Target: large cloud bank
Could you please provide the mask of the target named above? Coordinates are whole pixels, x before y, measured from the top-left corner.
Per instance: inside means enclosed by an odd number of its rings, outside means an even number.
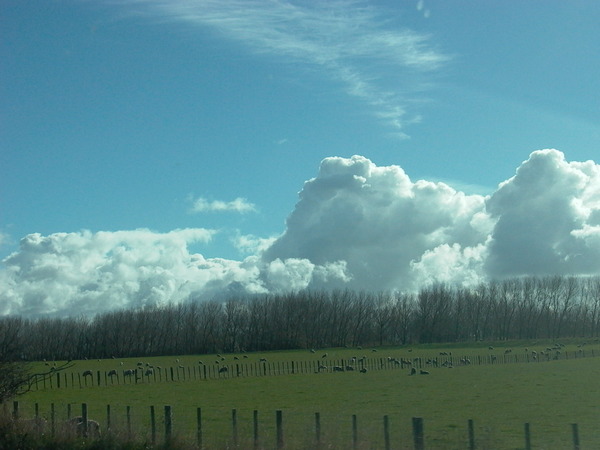
[[[63,233],[46,236],[33,234],[22,238],[19,251],[4,259],[0,275],[0,314],[53,315],[91,314],[121,307],[136,307],[238,294],[282,292],[307,288],[322,289],[345,287],[368,290],[413,290],[424,284],[437,281],[472,285],[489,279],[523,275],[569,274],[600,274],[600,166],[592,162],[568,162],[560,151],[552,150],[535,151],[491,196],[468,195],[441,183],[414,181],[398,166],[380,167],[362,156],[347,158],[331,157],[322,161],[318,175],[305,183],[295,208],[288,218],[285,232],[265,249],[241,261],[207,258],[189,251],[190,243],[209,241],[218,232],[204,229],[183,229],[161,234],[147,230]]]

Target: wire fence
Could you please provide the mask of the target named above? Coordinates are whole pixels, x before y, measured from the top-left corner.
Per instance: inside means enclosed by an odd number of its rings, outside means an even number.
[[[50,405],[49,411],[41,411],[37,403],[33,405],[33,410],[14,401],[10,412],[5,403],[3,413],[15,422],[29,427],[29,431],[45,434],[49,439],[67,432],[71,432],[89,441],[98,440],[111,436],[123,442],[141,442],[150,445],[164,444],[167,449],[170,442],[186,443],[185,448],[213,449],[220,448],[267,449],[322,448],[364,449],[368,448],[421,450],[435,448],[482,449],[514,448],[515,442],[501,443],[492,436],[488,427],[476,427],[475,421],[470,419],[459,429],[450,434],[439,433],[434,430],[425,431],[427,422],[421,417],[411,417],[409,424],[389,415],[363,417],[358,414],[336,415],[316,413],[312,414],[301,414],[279,410],[263,414],[256,410],[248,411],[229,410],[213,411],[208,415],[199,406],[194,412],[194,428],[190,429],[189,422],[182,419],[183,412],[168,405],[134,410],[128,406],[124,408],[106,405],[103,417],[98,416],[99,408],[89,408],[87,402],[80,405]],[[541,448],[582,449],[578,423],[564,424],[560,444],[535,446],[541,435],[534,435],[532,423],[524,423],[516,434],[520,435],[517,446],[526,450]],[[228,416],[220,422],[218,431],[214,423],[215,414]]]
[[[507,351],[499,355],[454,355],[450,352],[440,352],[439,356],[401,358],[364,356],[341,359],[332,359],[322,358],[318,360],[269,362],[265,360],[255,362],[239,360],[227,363],[213,364],[200,364],[193,366],[180,366],[162,367],[140,362],[135,367],[104,370],[87,370],[78,372],[58,371],[48,376],[40,376],[34,379],[31,388],[36,390],[91,387],[149,383],[174,382],[241,377],[254,377],[327,372],[397,370],[406,369],[426,371],[430,368],[448,368],[467,365],[485,365],[523,363],[539,363],[548,361],[595,357],[599,351],[592,349],[581,349],[568,351],[558,348],[549,348],[540,352],[530,351],[523,353],[514,353]]]

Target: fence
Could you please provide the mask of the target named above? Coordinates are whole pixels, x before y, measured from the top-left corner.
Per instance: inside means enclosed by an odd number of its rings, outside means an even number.
[[[72,372],[57,372],[49,376],[40,376],[33,381],[32,389],[81,388],[95,386],[181,381],[238,377],[268,376],[354,370],[359,371],[404,369],[408,367],[419,369],[430,367],[452,367],[462,365],[483,365],[521,363],[536,363],[557,360],[594,357],[597,351],[580,349],[576,351],[563,351],[554,349],[546,352],[506,353],[499,355],[458,356],[445,352],[435,357],[413,357],[409,359],[402,359],[378,357],[368,357],[341,359],[326,359],[306,361],[290,361],[270,362],[266,361],[252,362],[237,361],[226,364],[200,364],[196,366],[159,367],[141,363],[136,368]]]
[[[274,412],[275,431],[272,442],[265,442],[260,433],[258,416],[258,411],[254,409],[252,417],[252,436],[243,442],[250,442],[254,449],[263,448],[272,448],[281,449],[285,447],[294,448],[295,437],[284,434],[284,419],[282,409]],[[175,434],[172,406],[166,405],[159,414],[153,405],[149,407],[150,439],[153,445],[158,443],[159,425],[163,427],[161,435],[166,446],[172,439]],[[423,418],[413,417],[411,421],[412,436],[405,438],[401,448],[412,448],[416,450],[424,450],[426,446],[425,422]],[[237,410],[233,409],[231,413],[231,434],[227,440],[228,447],[239,448],[241,443]],[[314,419],[312,443],[315,448],[321,447],[324,443],[322,439],[324,428],[321,419],[321,413],[315,412]],[[197,407],[196,416],[195,445],[200,449],[205,448],[202,409]],[[385,450],[389,450],[397,445],[390,438],[390,423],[388,414],[382,417],[380,432],[382,433]],[[465,437],[466,447],[470,450],[474,450],[478,448],[475,431],[474,421],[470,418],[466,425]],[[357,414],[352,414],[349,428],[353,450],[358,448],[365,443],[360,443],[358,436],[359,424]],[[50,416],[49,423],[43,426],[50,428],[37,431],[48,432],[53,437],[58,427],[58,414],[53,402],[50,407]],[[99,438],[100,434],[93,436],[88,434],[88,407],[87,403],[81,403],[81,423],[85,424],[81,433],[88,439]],[[523,441],[525,450],[532,450],[532,436],[530,424],[526,422],[523,427]],[[106,426],[102,428],[104,434],[111,434],[114,422],[112,416],[114,409],[107,405],[106,410]],[[579,427],[575,422],[571,427],[571,441],[573,450],[580,450]],[[131,438],[132,432],[131,407],[126,406],[126,433]],[[17,422],[22,419],[19,402],[13,402],[12,418]],[[39,425],[45,423],[45,419],[41,419],[39,408],[36,402],[34,421]],[[67,419],[70,419],[73,412],[70,403],[67,407]],[[407,441],[411,441],[410,446],[405,445]]]

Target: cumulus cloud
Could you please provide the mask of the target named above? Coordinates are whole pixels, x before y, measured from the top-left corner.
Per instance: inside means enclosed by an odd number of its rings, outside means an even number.
[[[348,158],[333,157],[325,159],[321,164],[318,176],[305,183],[298,204],[288,219],[286,232],[262,255],[267,261],[284,258],[303,258],[320,265],[336,261],[345,261],[350,275],[347,286],[366,290],[412,289],[421,281],[443,275],[434,269],[439,264],[443,264],[450,250],[460,255],[455,263],[471,273],[466,279],[477,280],[481,275],[477,267],[485,250],[484,245],[494,225],[485,212],[485,197],[476,195],[466,195],[453,189],[444,183],[435,183],[422,180],[413,182],[399,166],[379,167],[362,156]],[[453,272],[444,277],[452,279]]]
[[[228,295],[275,293],[306,289],[413,290],[438,280],[468,286],[491,279],[524,275],[571,274],[600,274],[600,166],[592,161],[570,163],[558,150],[534,151],[510,179],[500,184],[490,196],[468,195],[440,182],[413,180],[398,166],[378,166],[363,156],[325,158],[316,177],[305,182],[297,204],[287,219],[285,231],[277,238],[263,238],[240,234],[234,242],[250,256],[240,261],[206,257],[189,251],[190,244],[210,241],[218,232],[205,229],[182,229],[160,234],[149,230],[61,233],[48,235],[32,234],[21,239],[19,250],[4,259],[0,275],[0,314],[51,315],[91,314],[122,307],[139,307],[199,299],[221,298]]]
[[[202,197],[193,200],[193,204],[189,211],[194,213],[209,212],[235,212],[239,213],[256,212],[256,206],[245,199],[240,197],[228,202],[217,200],[210,201]]]
[[[241,261],[213,258],[208,259],[199,254],[189,252],[188,246],[195,242],[206,242],[213,238],[215,231],[203,229],[183,229],[161,234],[144,229],[131,231],[58,233],[47,236],[32,234],[21,239],[19,250],[3,260],[4,269],[0,271],[0,315],[19,314],[28,316],[93,314],[119,308],[136,308],[173,302],[182,302],[192,299],[208,299],[229,293],[248,294],[275,292],[306,288],[313,281],[346,276],[343,272],[343,264],[319,266],[303,259],[288,259],[266,264],[254,255]]]
[[[597,274],[600,270],[600,227],[600,166],[591,161],[583,162],[567,162],[563,153],[556,150],[541,150],[533,153],[518,169],[513,177],[501,184],[496,192],[487,201],[487,210],[497,222],[492,234],[486,266],[487,273],[492,276],[502,276],[519,275],[525,273],[541,275],[546,274]]]

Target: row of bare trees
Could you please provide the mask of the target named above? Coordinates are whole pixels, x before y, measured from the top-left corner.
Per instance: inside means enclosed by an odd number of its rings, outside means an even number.
[[[522,278],[486,283],[470,289],[435,283],[415,293],[372,293],[348,291],[318,292],[306,291],[281,295],[269,295],[244,298],[234,297],[221,301],[198,301],[134,310],[120,310],[99,315],[93,318],[58,318],[32,319],[9,317],[0,320],[0,358],[34,360],[48,359],[53,360],[225,352],[256,351],[279,349],[367,346],[424,342],[442,342],[539,338],[598,337],[600,333],[600,277],[584,278],[556,276],[543,278]]]

